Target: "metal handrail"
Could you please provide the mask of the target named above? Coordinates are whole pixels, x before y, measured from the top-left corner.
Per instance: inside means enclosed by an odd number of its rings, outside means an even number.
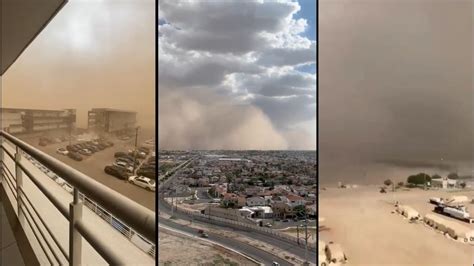
[[[149,240],[156,244],[156,237],[157,239],[156,228],[155,213],[150,210],[120,194],[58,160],[24,142],[4,131],[0,131],[0,135],[19,148],[32,156],[36,160],[63,178],[63,179],[88,197],[92,199],[120,219],[129,225],[135,230]]]

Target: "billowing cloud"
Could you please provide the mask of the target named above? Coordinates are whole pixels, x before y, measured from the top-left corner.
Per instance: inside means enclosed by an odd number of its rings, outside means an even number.
[[[275,148],[280,148],[293,141],[284,140],[285,145],[278,145],[280,136],[287,136],[286,131],[299,122],[311,120],[315,120],[315,93],[316,79],[313,75],[297,70],[299,66],[316,63],[316,43],[302,36],[307,27],[306,20],[293,18],[300,8],[298,3],[293,1],[159,1],[160,22],[159,27],[159,89],[163,92],[184,92],[188,100],[202,105],[202,99],[193,96],[199,93],[204,93],[214,99],[223,99],[228,105],[240,106],[228,110],[253,110],[243,111],[245,115],[257,116],[257,121],[264,121],[278,134],[269,134],[276,137]],[[300,128],[302,135],[309,139],[304,143],[311,143],[317,137],[307,128]],[[218,142],[229,143],[224,135],[214,135],[213,142],[202,142],[214,147]],[[234,116],[228,116],[229,121],[237,125],[230,129],[240,128],[238,123],[250,123],[245,119],[234,119]],[[313,144],[306,149],[314,149]],[[160,113],[160,119],[165,115]]]
[[[230,104],[223,98],[205,93],[184,93],[176,91],[160,93],[159,118],[159,148],[164,149],[261,149],[284,149],[288,148],[286,140],[280,133],[276,131],[269,119],[257,108],[250,106],[238,106]]]

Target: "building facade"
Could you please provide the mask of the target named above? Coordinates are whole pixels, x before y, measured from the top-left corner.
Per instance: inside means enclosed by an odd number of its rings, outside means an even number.
[[[137,123],[136,112],[121,110],[105,108],[94,108],[88,112],[88,129],[100,133],[114,133],[118,134],[122,133],[126,133],[132,130],[136,127]]]
[[[3,130],[12,134],[21,134],[36,133],[54,130],[72,130],[75,128],[76,118],[76,109],[50,110],[32,109],[10,108],[1,108],[0,125]]]

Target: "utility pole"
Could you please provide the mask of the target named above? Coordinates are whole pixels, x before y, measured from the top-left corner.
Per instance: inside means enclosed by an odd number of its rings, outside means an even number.
[[[172,203],[171,201],[171,217],[173,217],[173,213],[174,207],[173,202],[174,198],[172,195],[171,199]]]
[[[308,225],[306,211],[305,214],[305,263],[306,265],[310,264],[308,262],[307,256],[308,246],[308,234],[307,227]]]
[[[135,142],[134,157],[134,161],[133,174],[135,174],[136,168],[137,155],[138,151],[137,151],[138,135],[138,131],[140,127],[138,126],[136,127]]]
[[[297,224],[296,228],[297,226],[297,244],[299,245],[300,244],[299,231],[299,225]]]
[[[72,121],[69,125],[69,145],[71,145],[72,133]]]

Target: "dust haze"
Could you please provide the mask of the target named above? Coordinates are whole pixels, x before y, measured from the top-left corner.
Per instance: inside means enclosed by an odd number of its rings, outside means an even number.
[[[113,108],[136,111],[139,125],[143,128],[154,130],[155,124],[155,35],[156,27],[153,0],[111,0],[99,1],[75,0],[69,2],[27,49],[2,78],[2,107],[48,109],[73,108],[77,110],[77,127],[87,127],[87,111],[93,108]]]
[[[319,124],[320,132],[320,171],[321,183],[341,180],[360,180],[400,177],[402,172],[383,170],[374,164],[381,161],[396,168],[413,168],[415,164],[419,169],[412,169],[410,173],[420,170],[428,172],[445,172],[453,169],[466,172],[471,170],[473,155],[473,107],[472,66],[473,6],[472,1],[429,1],[425,0],[405,1],[321,0],[320,5],[320,22],[319,26],[320,52],[319,70],[320,78],[319,100],[320,108]]]
[[[234,105],[223,97],[205,90],[199,90],[199,92],[174,90],[160,88],[159,101],[159,121],[158,128],[160,149],[180,149],[184,150],[195,149],[205,149],[209,150],[218,149],[238,150],[255,149],[267,150],[272,149],[287,149],[287,143],[285,139],[272,125],[271,121],[258,108],[248,105]]]

